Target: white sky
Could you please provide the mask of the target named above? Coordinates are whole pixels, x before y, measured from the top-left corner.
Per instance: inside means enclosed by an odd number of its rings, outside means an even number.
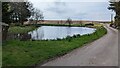
[[[70,17],[71,19],[78,20],[97,20],[110,21],[110,19],[111,11],[107,9],[109,5],[109,4],[108,0],[88,0],[90,1],[86,0],[28,0],[33,3],[34,7],[35,7],[41,10],[44,14],[45,19],[66,19]]]
[[[30,0],[28,1],[40,2],[56,2],[54,1],[61,2],[108,2],[108,0]]]

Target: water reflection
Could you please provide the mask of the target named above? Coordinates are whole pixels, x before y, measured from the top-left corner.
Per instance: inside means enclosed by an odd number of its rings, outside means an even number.
[[[65,28],[67,29],[67,36],[70,36],[71,34],[71,28],[69,27]]]
[[[86,34],[90,34],[94,32],[95,32],[96,29],[92,28],[82,27],[69,27],[55,26],[42,26],[37,29],[33,31],[28,33],[29,34],[31,34],[32,39],[37,40],[43,40],[50,39],[54,39],[61,38],[59,39],[66,38],[67,36],[71,36],[79,34],[82,35]]]

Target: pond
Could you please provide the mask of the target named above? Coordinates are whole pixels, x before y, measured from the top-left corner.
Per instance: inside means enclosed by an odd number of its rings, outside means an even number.
[[[50,40],[54,39],[61,38],[59,39],[66,38],[67,36],[71,36],[79,34],[81,35],[90,34],[94,32],[95,32],[96,29],[92,28],[82,27],[72,27],[58,26],[42,26],[37,29],[28,33],[29,34],[31,34],[31,38],[35,40],[43,40],[52,39]]]

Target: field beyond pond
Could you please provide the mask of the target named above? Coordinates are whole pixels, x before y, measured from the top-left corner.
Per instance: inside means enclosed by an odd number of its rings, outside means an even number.
[[[64,39],[60,40],[53,40],[43,41],[45,40],[37,41],[29,41],[31,40],[26,41],[14,40],[9,40],[4,43],[3,44],[3,66],[28,66],[35,65],[35,64],[44,62],[44,61],[49,59],[52,58],[63,55],[79,47],[84,46],[84,44],[90,43],[91,42],[101,37],[107,33],[107,30],[103,27],[98,27],[96,31],[92,34],[85,35],[81,36],[78,35]],[[22,32],[21,30],[20,32]]]

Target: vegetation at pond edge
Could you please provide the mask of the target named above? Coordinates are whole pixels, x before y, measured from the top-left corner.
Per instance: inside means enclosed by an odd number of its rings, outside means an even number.
[[[44,26],[66,26],[66,27],[70,25],[64,24],[39,24],[37,25],[30,25],[16,26],[10,26],[8,30],[8,34],[11,33],[9,34],[13,34],[26,33],[36,29],[37,27]],[[80,24],[72,24],[71,27],[85,27],[85,25],[84,24],[78,25]]]
[[[38,27],[32,26],[12,26],[8,29],[8,33],[17,34],[22,33],[26,33],[33,30],[37,28]]]
[[[3,44],[3,60],[2,65],[5,66],[28,66],[35,65],[35,64],[44,62],[44,61],[54,57],[60,56],[65,54],[79,47],[84,46],[84,44],[86,44],[91,42],[101,37],[107,33],[107,30],[103,27],[98,27],[96,31],[97,32],[92,33],[94,34],[89,34],[81,36],[79,35],[72,37],[67,38],[62,40],[50,40],[44,41],[46,40],[36,41],[27,41],[13,40],[9,40],[4,43]],[[70,41],[68,40],[69,38],[70,40]]]
[[[70,25],[68,24],[31,24],[37,27],[44,26],[66,26],[66,27]],[[71,27],[85,27],[85,24],[71,24]]]
[[[15,26],[10,26],[8,30],[8,34],[11,33],[13,34],[26,33],[35,29],[38,27],[43,26],[65,26],[66,27],[70,25],[66,24],[39,24],[35,25],[37,24],[31,24],[33,25],[29,25]],[[102,24],[94,24],[88,23],[90,24],[71,24],[71,27],[90,27],[94,28],[102,26]]]

